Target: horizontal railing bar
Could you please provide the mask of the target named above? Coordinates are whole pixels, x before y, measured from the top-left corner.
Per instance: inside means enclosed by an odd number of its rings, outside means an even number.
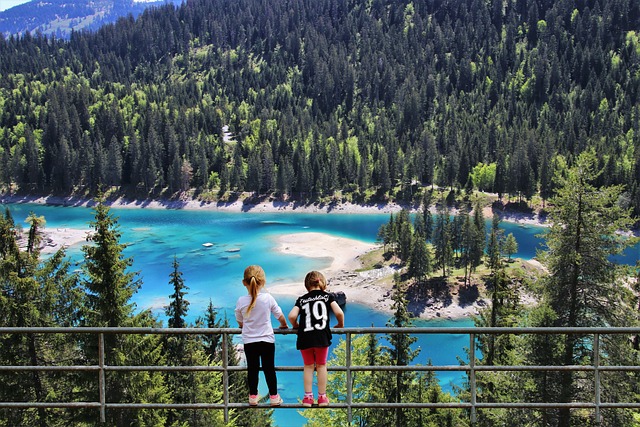
[[[585,402],[555,403],[513,402],[478,402],[474,405],[478,408],[508,409],[513,408],[528,408],[533,409],[556,408],[583,408],[592,409],[596,407],[595,403]],[[423,408],[427,409],[432,408],[444,409],[449,408],[470,408],[472,403],[464,402],[439,402],[435,403],[429,402],[411,403],[363,402],[353,402],[350,406],[355,409],[376,408]],[[105,403],[106,409],[224,409],[225,405],[221,403],[197,403],[175,404],[151,403]],[[95,408],[101,405],[97,402],[0,402],[0,408]],[[614,403],[600,403],[600,408],[623,409],[635,409],[640,408],[640,403],[634,402],[618,402]],[[272,408],[267,404],[251,406],[246,403],[228,403],[227,408]],[[282,403],[278,408],[310,409],[299,403]],[[346,409],[349,405],[342,403],[333,403],[323,408],[336,409]],[[317,408],[317,406],[310,407]]]
[[[599,334],[603,335],[620,334],[640,334],[640,327],[511,327],[404,327],[400,328],[384,327],[369,327],[351,328],[333,328],[332,332],[336,334],[368,334],[372,333],[387,334],[444,334],[449,335],[472,334],[566,334],[588,335]],[[185,334],[208,335],[230,334],[235,335],[242,333],[240,328],[155,328],[133,327],[25,327],[21,328],[15,327],[0,327],[0,334],[21,333],[35,333],[52,334],[69,333],[94,334],[99,333],[122,334]],[[274,333],[286,335],[296,333],[295,329],[274,329]]]
[[[431,372],[458,371],[462,372],[471,370],[470,365],[415,365],[393,366],[363,366],[353,365],[348,368],[344,366],[327,366],[328,371],[345,372],[349,370],[361,372],[374,371],[397,371],[404,372],[427,371]],[[573,365],[563,366],[551,365],[547,366],[517,365],[512,366],[490,365],[476,365],[473,369],[477,371],[503,372],[524,371],[595,371],[597,367],[590,365]],[[153,371],[176,372],[194,371],[213,372],[224,372],[225,368],[221,366],[208,366],[204,365],[194,366],[165,366],[151,365],[147,366],[137,365],[103,366],[104,371]],[[46,365],[28,366],[24,365],[14,366],[0,366],[0,372],[5,371],[97,371],[101,369],[98,365],[80,366],[50,366]],[[598,371],[640,371],[640,366],[599,366]],[[297,366],[278,366],[275,371],[303,371],[303,367]],[[245,366],[228,366],[226,371],[247,371]]]
[[[100,402],[0,402],[0,408],[68,408],[95,408],[100,407]]]
[[[354,371],[406,371],[410,372],[417,371],[468,371],[472,369],[469,365],[406,365],[402,366],[351,366],[347,369]],[[489,371],[493,372],[498,371],[588,371],[586,372],[597,370],[593,365],[574,365],[560,366],[556,365],[542,366],[534,366],[530,365],[520,366],[510,366],[477,365],[472,368],[476,371]],[[343,366],[332,366],[327,368],[330,371],[346,371],[347,368]],[[632,366],[631,369],[622,369],[617,366],[607,370],[636,370],[640,371],[640,366]]]
[[[602,371],[640,371],[640,366],[600,366],[596,367],[592,365],[578,365],[556,366],[500,366],[476,365],[475,370],[478,371],[490,371],[494,372],[499,371],[593,371],[597,370]]]
[[[92,365],[88,366],[49,366],[45,365],[29,366],[24,365],[18,366],[6,366],[0,365],[0,372],[5,371],[96,371],[100,370],[100,367]]]

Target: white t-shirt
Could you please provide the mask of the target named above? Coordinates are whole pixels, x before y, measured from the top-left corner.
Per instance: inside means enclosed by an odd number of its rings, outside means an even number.
[[[257,297],[255,305],[247,318],[246,311],[251,302],[251,295],[246,295],[242,296],[238,299],[235,310],[235,316],[237,321],[243,324],[242,331],[242,339],[244,344],[255,342],[269,342],[274,343],[275,339],[270,314],[273,314],[277,319],[284,314],[271,294],[265,293],[259,293]]]

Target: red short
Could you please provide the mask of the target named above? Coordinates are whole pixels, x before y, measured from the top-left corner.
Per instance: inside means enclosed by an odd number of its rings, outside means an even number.
[[[321,365],[326,365],[327,361],[328,351],[329,347],[313,347],[306,349],[300,350],[302,355],[304,365],[314,365],[312,364]]]

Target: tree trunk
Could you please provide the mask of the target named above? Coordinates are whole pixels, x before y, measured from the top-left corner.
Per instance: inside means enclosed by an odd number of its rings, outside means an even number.
[[[578,264],[574,262],[572,268],[573,268],[569,298],[569,307],[567,327],[575,327],[577,323],[577,295],[580,271]],[[561,384],[560,401],[563,403],[570,403],[573,386],[573,373],[570,371],[564,371],[561,376]],[[576,235],[574,250],[576,255],[581,252],[582,206],[582,198],[580,194],[578,201]],[[565,366],[572,365],[574,360],[575,335],[567,334],[565,342],[564,361]],[[570,427],[571,421],[570,408],[561,408],[559,412],[559,418],[558,427]]]
[[[35,370],[32,374],[33,384],[37,402],[43,402],[43,396],[44,396],[42,384],[39,372]],[[34,334],[29,334],[28,343],[29,350],[30,362],[32,366],[38,366],[38,363],[36,351],[35,338]],[[47,427],[46,417],[46,413],[45,408],[40,407],[38,410],[39,423],[41,427]]]

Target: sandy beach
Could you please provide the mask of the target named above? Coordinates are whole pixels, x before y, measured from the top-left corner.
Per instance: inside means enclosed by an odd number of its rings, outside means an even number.
[[[393,313],[391,296],[394,268],[387,266],[382,268],[359,271],[362,267],[360,257],[379,246],[321,233],[295,233],[278,237],[278,250],[283,253],[291,253],[316,258],[332,258],[332,265],[323,272],[328,280],[328,290],[334,292],[344,292],[347,298],[347,304],[353,302],[369,306],[379,311],[389,314]],[[475,315],[488,302],[479,299],[469,304],[460,304],[456,292],[449,302],[431,301],[425,304],[409,301],[409,307],[415,316],[424,319],[458,319]],[[267,287],[270,293],[277,295],[300,296],[304,290],[300,282]]]
[[[390,287],[376,282],[380,279],[393,275],[393,269],[385,269],[356,272],[363,266],[359,258],[366,253],[377,248],[378,246],[354,240],[322,233],[314,232],[310,233],[299,233],[284,235],[278,238],[278,251],[314,258],[330,258],[332,262],[330,267],[322,271],[328,282],[328,290],[334,292],[343,291],[347,297],[347,302],[355,302],[367,305],[379,310],[389,312],[391,305],[389,299],[383,297],[389,294]],[[304,291],[303,284],[299,283],[285,284],[267,287],[270,293],[280,295],[300,296]]]
[[[53,253],[63,247],[67,248],[76,245],[81,245],[87,242],[87,236],[91,229],[59,228],[46,228],[45,226],[43,238],[41,244],[41,253],[46,254]]]

